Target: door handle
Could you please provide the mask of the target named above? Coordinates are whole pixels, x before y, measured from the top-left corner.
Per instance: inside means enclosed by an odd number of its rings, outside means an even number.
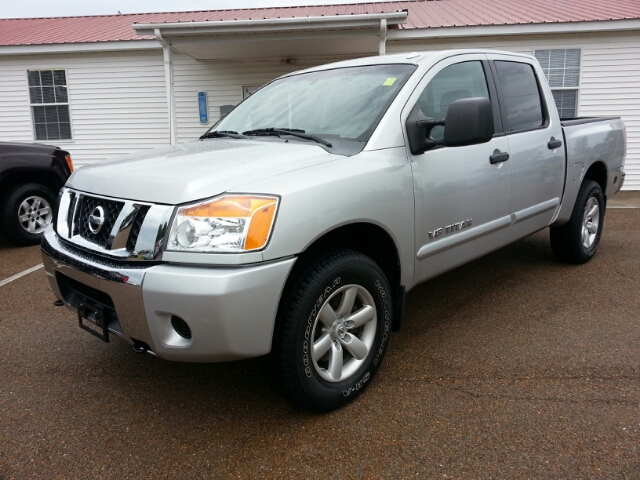
[[[549,149],[554,149],[558,148],[562,146],[562,142],[561,140],[557,140],[553,137],[551,137],[551,138],[547,145]]]
[[[506,161],[510,158],[508,152],[504,152],[496,151],[498,152],[490,156],[490,163],[492,164],[501,163]]]

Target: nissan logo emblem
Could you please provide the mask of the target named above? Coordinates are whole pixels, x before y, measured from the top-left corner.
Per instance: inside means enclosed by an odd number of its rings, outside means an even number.
[[[104,209],[100,206],[98,206],[90,213],[88,221],[88,227],[91,233],[95,234],[99,233],[102,228],[105,221]]]

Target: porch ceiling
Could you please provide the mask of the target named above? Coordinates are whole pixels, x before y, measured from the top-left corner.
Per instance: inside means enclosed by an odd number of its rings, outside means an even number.
[[[169,36],[162,35],[173,49],[186,54],[198,60],[256,59],[267,58],[285,58],[307,56],[347,56],[377,54],[379,50],[379,29],[358,29],[358,30],[323,32],[256,34],[251,33],[227,35]]]

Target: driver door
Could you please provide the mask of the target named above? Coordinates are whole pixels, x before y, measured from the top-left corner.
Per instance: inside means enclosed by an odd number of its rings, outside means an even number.
[[[508,160],[509,146],[501,126],[496,91],[485,55],[457,55],[439,63],[427,73],[409,101],[403,115],[407,116],[417,103],[426,116],[437,120],[444,119],[449,105],[456,100],[473,97],[489,97],[494,107],[495,136],[487,143],[458,147],[438,146],[416,156],[407,150],[413,172],[415,202],[416,248],[416,284],[500,247],[507,242],[507,228],[510,223],[509,211],[511,192],[511,166]],[[435,140],[443,139],[445,127],[434,127],[430,136]],[[492,163],[491,156],[507,160]]]

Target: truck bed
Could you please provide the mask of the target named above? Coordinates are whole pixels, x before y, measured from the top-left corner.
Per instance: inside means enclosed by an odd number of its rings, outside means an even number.
[[[620,117],[587,117],[565,118],[561,119],[563,130],[566,159],[566,185],[561,207],[553,225],[561,225],[569,219],[581,184],[586,174],[594,164],[598,163],[604,171],[608,172],[606,185],[602,185],[606,198],[613,195],[621,188],[624,176],[625,141],[624,124]]]
[[[574,126],[603,121],[608,121],[621,120],[620,117],[609,116],[607,117],[560,117],[562,127],[567,127]]]

